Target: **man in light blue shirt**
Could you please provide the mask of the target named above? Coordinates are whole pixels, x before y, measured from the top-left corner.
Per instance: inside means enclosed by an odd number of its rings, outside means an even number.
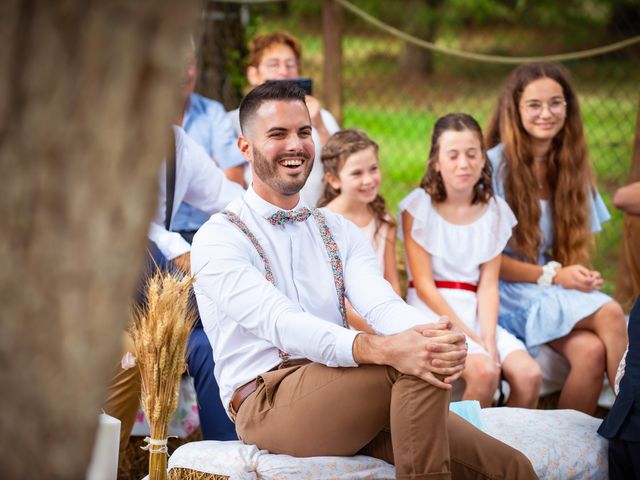
[[[188,135],[197,142],[224,172],[226,177],[244,187],[244,169],[246,163],[236,146],[237,136],[222,104],[198,94],[193,91],[197,80],[197,69],[195,52],[191,51],[189,57],[183,85],[184,105],[183,115],[179,122]],[[182,203],[173,221],[173,230],[180,232],[189,241],[200,226],[208,219],[210,215],[190,205]]]

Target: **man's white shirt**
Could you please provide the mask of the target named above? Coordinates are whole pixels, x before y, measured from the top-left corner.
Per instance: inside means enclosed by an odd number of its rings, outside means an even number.
[[[227,179],[221,169],[214,163],[201,146],[191,139],[181,127],[173,125],[176,147],[176,171],[172,221],[180,205],[183,201],[207,213],[212,214],[221,210],[232,200],[240,196],[244,191],[240,185]],[[170,231],[165,228],[166,194],[166,162],[162,165],[159,177],[158,207],[149,229],[148,238],[153,241],[165,257],[170,260],[190,251],[190,245],[179,233]]]
[[[343,327],[331,264],[315,218],[274,226],[265,219],[280,209],[264,200],[251,188],[226,208],[239,216],[259,242],[270,262],[276,286],[266,280],[264,262],[248,238],[221,214],[217,214],[201,227],[194,239],[191,257],[192,272],[196,275],[195,292],[204,329],[213,347],[216,377],[224,406],[228,405],[234,390],[280,363],[279,351],[287,352],[291,358],[304,358],[330,366],[355,367],[351,346],[358,332]],[[382,276],[372,247],[359,228],[339,215],[323,209],[328,225],[338,246],[343,264],[346,296],[353,307],[381,334],[391,334],[434,320],[405,303]],[[296,209],[306,205],[301,200]]]

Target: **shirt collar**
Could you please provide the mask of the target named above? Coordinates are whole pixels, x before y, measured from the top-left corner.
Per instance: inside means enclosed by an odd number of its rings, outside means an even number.
[[[203,114],[204,110],[200,95],[193,92],[188,97],[184,115],[183,118],[183,125],[186,125],[190,121],[192,117],[197,116]]]
[[[272,216],[276,211],[285,210],[266,201],[256,193],[251,185],[250,185],[244,195],[245,201],[249,207],[259,215],[265,218]],[[307,206],[302,197],[301,194],[298,203],[292,210],[296,210]]]

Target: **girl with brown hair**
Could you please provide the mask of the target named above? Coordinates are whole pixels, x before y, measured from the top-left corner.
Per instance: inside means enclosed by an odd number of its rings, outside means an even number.
[[[468,114],[449,114],[437,120],[433,132],[428,166],[420,187],[409,194],[400,204],[402,232],[406,250],[409,281],[407,302],[424,312],[447,317],[467,335],[468,355],[463,377],[466,384],[463,399],[478,400],[483,407],[491,406],[502,373],[510,388],[508,406],[532,408],[536,406],[541,382],[540,368],[527,352],[523,343],[498,325],[498,279],[502,251],[510,238],[516,219],[505,201],[493,195],[490,163],[487,159],[480,125]]]
[[[593,235],[610,216],[596,188],[585,141],[578,99],[569,81],[569,74],[560,64],[536,63],[516,67],[506,82],[487,133],[488,155],[493,165],[495,194],[505,198],[518,220],[512,239],[504,252],[500,273],[500,324],[524,341],[532,353],[545,343],[568,360],[570,370],[559,399],[559,408],[572,408],[592,414],[595,410],[605,371],[612,385],[627,339],[623,310],[614,300],[599,291],[603,283],[600,273],[590,268],[590,249],[593,243]]]
[[[361,228],[371,243],[377,258],[381,271],[396,293],[400,294],[400,286],[398,276],[395,249],[396,226],[395,222],[387,210],[384,199],[379,193],[381,174],[378,159],[378,145],[363,132],[355,129],[345,129],[332,135],[323,148],[321,158],[325,173],[325,185],[324,192],[318,203],[318,207],[324,207],[343,216]],[[350,309],[348,320],[352,327],[365,331],[371,330],[361,318]]]

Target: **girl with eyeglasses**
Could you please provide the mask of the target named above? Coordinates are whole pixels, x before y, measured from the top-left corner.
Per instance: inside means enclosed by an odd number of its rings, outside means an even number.
[[[493,165],[494,186],[496,193],[507,201],[518,221],[510,241],[504,251],[500,272],[500,294],[499,323],[525,342],[530,351],[536,355],[539,346],[546,344],[568,360],[570,371],[561,392],[558,407],[575,409],[591,414],[595,411],[605,371],[613,386],[617,368],[626,346],[627,338],[624,316],[621,306],[599,290],[604,282],[600,273],[589,268],[593,235],[610,216],[595,186],[594,174],[588,155],[578,100],[569,80],[568,72],[558,64],[535,63],[517,67],[507,79],[487,133],[488,155]]]

